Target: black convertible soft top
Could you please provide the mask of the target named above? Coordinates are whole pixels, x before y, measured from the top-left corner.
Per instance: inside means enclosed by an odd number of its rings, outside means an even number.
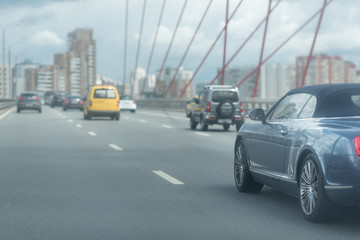
[[[297,88],[290,91],[285,95],[290,95],[298,93],[307,93],[313,95],[317,98],[317,105],[314,113],[314,117],[329,117],[352,116],[360,116],[360,106],[354,103],[351,97],[355,95],[360,95],[360,84],[354,83],[349,84],[329,84],[309,86]]]

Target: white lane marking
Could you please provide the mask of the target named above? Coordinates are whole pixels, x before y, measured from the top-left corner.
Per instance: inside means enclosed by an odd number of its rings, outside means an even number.
[[[62,116],[63,120],[64,119],[68,118],[66,116]]]
[[[167,115],[158,114],[143,112],[138,112],[139,114],[143,114],[157,116],[167,118],[179,119],[184,120],[189,120],[189,118],[179,117]]]
[[[203,133],[197,132],[195,132],[195,134],[208,137],[211,135]]]
[[[151,171],[154,173],[171,183],[175,185],[184,185],[184,183],[178,180],[167,174],[162,171]]]
[[[124,116],[124,119],[129,120],[130,118],[126,116],[125,118]]]
[[[97,134],[93,132],[89,131],[88,134],[92,136],[96,136]]]
[[[145,120],[139,120],[139,122],[143,123],[147,123],[147,121]]]
[[[166,125],[162,125],[162,127],[166,128],[170,128],[168,129],[172,128],[172,126]]]
[[[114,144],[109,144],[110,147],[118,151],[122,151],[124,149]]]
[[[73,120],[71,119],[69,119],[68,122],[73,122]]]
[[[80,124],[76,124],[76,127],[81,128],[82,128],[82,125]]]
[[[16,108],[14,107],[12,108],[7,111],[2,115],[0,116],[0,120],[1,120],[11,113],[11,112]]]

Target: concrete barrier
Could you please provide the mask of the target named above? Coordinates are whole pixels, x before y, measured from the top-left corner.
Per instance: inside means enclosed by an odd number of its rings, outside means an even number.
[[[8,108],[16,105],[16,101],[12,99],[0,99],[0,110]]]
[[[181,111],[185,111],[185,108],[189,100],[185,99],[144,99],[138,100],[140,99],[136,100],[136,101],[138,108],[143,108],[163,110]],[[262,108],[266,111],[270,109],[270,107],[277,101],[274,99],[263,99],[257,98],[255,99],[252,98],[248,99],[242,99],[242,101],[241,101],[244,105],[244,111],[246,115],[253,109],[256,108]]]

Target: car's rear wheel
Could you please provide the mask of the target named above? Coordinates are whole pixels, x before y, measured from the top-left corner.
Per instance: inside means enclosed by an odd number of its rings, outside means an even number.
[[[224,124],[223,125],[223,129],[227,131],[228,129],[229,131],[230,124],[226,123]]]
[[[241,122],[237,122],[236,125],[236,130],[239,131],[239,130],[244,123],[242,120]]]
[[[207,126],[206,121],[204,117],[202,115],[200,123],[201,129],[203,131],[207,131],[208,129],[208,124]]]
[[[37,111],[40,113],[43,111],[40,109]]]
[[[197,126],[197,122],[194,121],[192,116],[190,114],[190,129],[195,130]]]
[[[63,107],[63,111],[66,111],[68,109],[64,108]]]
[[[19,108],[17,108],[17,113],[20,113],[21,111],[21,109]]]
[[[301,172],[299,178],[300,203],[302,211],[306,219],[313,222],[319,222],[328,220],[332,220],[331,219],[333,213],[331,209],[335,210],[333,205],[328,198],[324,188],[324,182],[321,174],[316,164],[315,158],[313,154],[309,154],[305,159],[301,167]]]
[[[261,184],[255,181],[251,175],[249,168],[247,156],[246,151],[244,144],[242,140],[238,140],[236,143],[235,147],[234,168],[234,176],[235,182],[237,189],[241,192],[259,192],[263,188],[263,184]]]
[[[115,116],[115,120],[118,121],[120,120],[120,114],[116,114]]]

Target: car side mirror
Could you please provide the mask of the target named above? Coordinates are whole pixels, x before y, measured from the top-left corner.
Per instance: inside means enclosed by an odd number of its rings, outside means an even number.
[[[259,108],[252,110],[249,115],[249,118],[254,121],[262,121],[263,124],[265,121],[265,113],[263,109]]]

